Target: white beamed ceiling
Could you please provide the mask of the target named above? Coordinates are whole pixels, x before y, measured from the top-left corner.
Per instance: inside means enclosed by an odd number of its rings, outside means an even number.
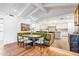
[[[54,17],[60,15],[71,13],[74,13],[74,11],[76,7],[78,4],[70,3],[39,3],[41,4],[37,3],[33,4],[35,3],[0,3],[0,12],[6,15],[13,15],[17,17],[17,16],[27,19],[27,18],[31,19],[34,21],[37,21],[43,18],[50,17]],[[37,19],[35,20],[33,20],[33,19]],[[34,18],[32,18],[32,17],[33,17]]]

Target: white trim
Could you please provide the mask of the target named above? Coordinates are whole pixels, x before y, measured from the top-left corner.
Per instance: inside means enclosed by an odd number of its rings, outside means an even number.
[[[18,41],[7,41],[9,42],[4,42],[4,45],[16,42]]]

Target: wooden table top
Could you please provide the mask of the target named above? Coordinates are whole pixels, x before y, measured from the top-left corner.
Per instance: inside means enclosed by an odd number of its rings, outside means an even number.
[[[25,35],[23,36],[32,37],[39,38],[41,35]]]

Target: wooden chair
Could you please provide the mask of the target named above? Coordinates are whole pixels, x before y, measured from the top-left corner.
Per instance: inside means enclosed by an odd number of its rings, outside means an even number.
[[[18,44],[20,47],[24,47],[24,38],[22,36],[18,36],[18,39],[17,37]]]
[[[42,38],[38,38],[40,39],[35,42],[38,46],[39,46],[41,51],[41,56],[43,54],[43,50],[44,46],[43,47],[44,43],[44,37],[40,37]]]
[[[45,46],[49,46],[53,44],[54,40],[54,33],[47,33],[47,41],[46,39],[44,44]]]
[[[27,49],[28,48],[33,45],[31,44],[33,43],[32,40],[29,39],[29,37],[24,37],[24,45]]]
[[[38,44],[43,44],[44,42],[44,37],[40,37],[42,38],[38,38],[40,39],[35,42]]]

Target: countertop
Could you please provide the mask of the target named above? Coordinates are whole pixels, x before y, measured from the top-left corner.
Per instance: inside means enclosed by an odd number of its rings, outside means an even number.
[[[79,35],[79,34],[78,34],[72,33],[74,34],[69,34],[72,35]]]

